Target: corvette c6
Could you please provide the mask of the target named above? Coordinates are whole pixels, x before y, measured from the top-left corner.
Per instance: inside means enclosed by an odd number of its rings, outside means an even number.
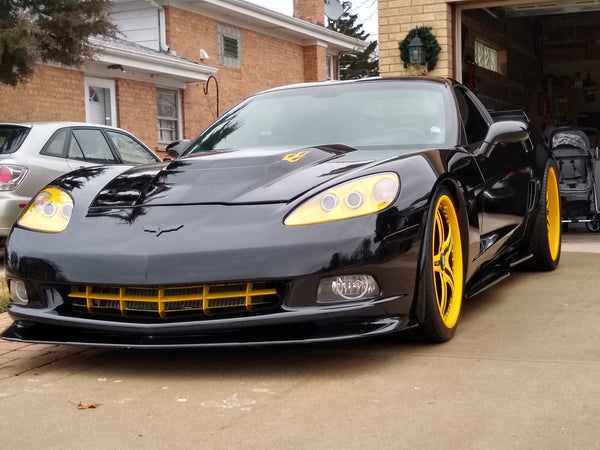
[[[301,84],[274,89],[251,96],[224,114],[190,143],[176,160],[139,166],[99,166],[75,171],[53,181],[32,200],[13,227],[6,245],[6,275],[11,297],[8,310],[14,321],[1,337],[18,341],[128,347],[205,346],[311,342],[362,337],[408,330],[425,341],[444,342],[455,334],[463,301],[509,275],[516,264],[538,270],[554,270],[560,259],[561,219],[556,165],[546,147],[536,139],[523,112],[489,112],[472,92],[451,80],[424,77]]]

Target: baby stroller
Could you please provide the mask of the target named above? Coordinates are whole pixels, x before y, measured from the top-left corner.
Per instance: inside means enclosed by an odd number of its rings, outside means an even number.
[[[562,214],[562,222],[567,229],[569,223],[585,223],[588,230],[594,232],[600,231],[600,216],[594,171],[595,167],[595,161],[598,157],[598,150],[597,146],[598,130],[592,128],[570,127],[561,127],[552,131],[548,142],[550,149],[557,161],[559,172],[559,190],[561,198]]]

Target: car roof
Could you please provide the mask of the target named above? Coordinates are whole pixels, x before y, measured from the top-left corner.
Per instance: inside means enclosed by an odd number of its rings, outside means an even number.
[[[160,158],[152,149],[131,132],[122,128],[99,124],[85,122],[69,121],[6,121],[0,123],[0,128],[5,127],[20,127],[29,129],[27,141],[35,141],[44,142],[58,130],[64,128],[89,128],[109,130],[127,134],[135,139],[140,143],[160,161]]]
[[[106,125],[85,122],[69,121],[8,121],[4,122],[0,122],[0,126],[18,126],[30,128],[40,128],[46,130],[54,130],[66,127],[90,127],[117,130],[121,130],[120,128]]]
[[[456,84],[456,81],[446,77],[424,76],[406,76],[402,77],[371,77],[349,80],[332,80],[312,82],[307,82],[285,85],[265,90],[259,93],[271,92],[283,90],[308,87],[331,86],[349,84],[364,83],[379,82],[383,83],[392,82],[426,82],[438,84]]]

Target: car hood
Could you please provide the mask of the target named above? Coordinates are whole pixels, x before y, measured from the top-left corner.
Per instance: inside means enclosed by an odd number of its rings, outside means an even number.
[[[133,167],[115,177],[104,186],[94,200],[91,207],[123,207],[143,205],[148,206],[183,204],[214,204],[285,203],[299,196],[308,190],[346,173],[369,165],[382,157],[372,152],[365,152],[343,146],[308,147],[300,150],[238,150],[231,152],[209,152],[177,160],[165,165],[154,165]]]
[[[91,207],[124,207],[142,205],[148,206],[182,204],[236,204],[288,202],[312,188],[350,171],[372,164],[376,155],[343,146],[308,147],[300,150],[238,150],[231,152],[210,152],[176,160],[166,165],[137,166],[122,173],[107,183],[92,203]]]

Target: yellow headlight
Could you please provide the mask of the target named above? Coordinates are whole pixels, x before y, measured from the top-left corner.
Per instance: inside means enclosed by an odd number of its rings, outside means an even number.
[[[285,219],[284,224],[289,226],[313,224],[336,221],[372,214],[385,208],[393,202],[397,196],[400,188],[400,182],[398,176],[394,173],[382,173],[353,180],[337,186],[321,193],[305,202],[297,208]]]
[[[63,231],[69,223],[73,207],[73,201],[69,194],[57,188],[49,187],[42,190],[34,199],[24,214],[19,218],[17,222],[20,226],[39,231],[57,233]]]

